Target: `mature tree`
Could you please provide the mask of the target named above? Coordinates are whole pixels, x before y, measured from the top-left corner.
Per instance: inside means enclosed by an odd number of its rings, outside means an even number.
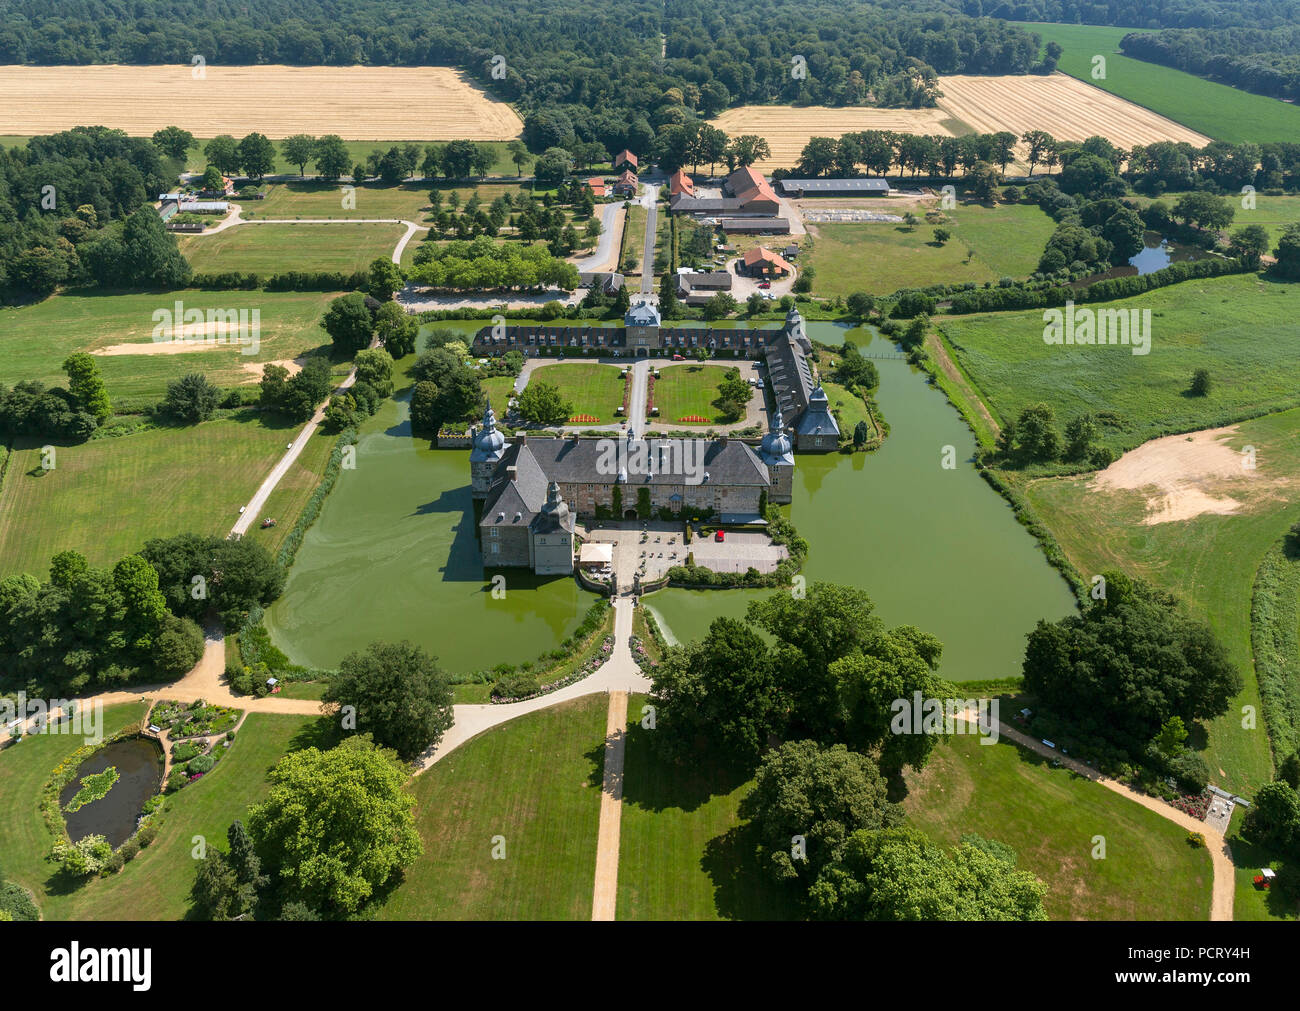
[[[177,615],[201,621],[210,609],[218,611],[232,630],[245,613],[255,606],[266,606],[275,600],[283,590],[285,572],[265,546],[252,539],[227,540],[216,535],[190,534],[147,540],[140,554],[157,571],[159,588],[170,610]]]
[[[69,391],[77,407],[81,410],[91,415],[101,424],[112,414],[112,407],[103,381],[94,358],[85,352],[78,352],[69,356],[64,362],[62,367],[69,379]]]
[[[275,161],[276,152],[274,143],[262,133],[254,132],[244,137],[239,144],[240,163],[245,174],[252,180],[259,181],[272,171]]]
[[[354,708],[356,733],[371,734],[377,744],[394,749],[400,758],[409,762],[437,743],[453,722],[452,706],[453,696],[445,677],[432,657],[419,647],[405,641],[396,644],[371,643],[364,653],[352,652],[344,657],[338,670],[329,676],[323,702]]]
[[[1300,749],[1287,756],[1278,767],[1277,778],[1286,783],[1294,790],[1300,791]]]
[[[873,389],[879,385],[879,374],[874,362],[862,355],[855,343],[845,340],[843,350],[836,364],[834,375],[836,382],[849,388],[862,387]]]
[[[390,301],[394,293],[402,288],[405,282],[401,267],[385,257],[379,257],[372,261],[367,274],[367,291],[375,298],[381,301]]]
[[[313,156],[319,175],[326,181],[334,182],[350,172],[352,166],[351,155],[344,141],[337,135],[324,135],[316,141]]]
[[[337,352],[348,355],[367,347],[370,343],[374,328],[372,314],[366,303],[365,296],[357,291],[333,299],[320,325],[330,337]]]
[[[175,126],[167,126],[157,131],[152,135],[152,139],[156,146],[167,156],[183,162],[187,157],[189,150],[195,146],[196,141],[192,133]]]
[[[789,741],[765,756],[756,774],[754,788],[740,801],[739,815],[750,820],[758,839],[756,855],[761,866],[777,880],[800,880],[806,885],[815,880],[823,868],[837,860],[848,837],[861,829],[876,830],[900,823],[902,811],[888,800],[886,783],[872,760],[839,744],[827,747],[810,740]]]
[[[414,798],[403,789],[409,773],[392,752],[375,746],[367,737],[351,737],[324,753],[313,747],[294,752],[279,761],[269,774],[270,790],[266,800],[249,810],[248,829],[267,868],[275,875],[287,900],[299,901],[328,915],[354,914],[386,888],[423,850],[412,813]]]
[[[573,403],[562,396],[558,386],[553,383],[540,380],[533,377],[518,398],[517,408],[522,418],[535,424],[552,425],[563,423],[574,411]]]
[[[1041,621],[1029,637],[1023,668],[1026,690],[1034,694],[1045,708],[1066,716],[1082,731],[1109,739],[1135,755],[1140,753],[1166,720],[1177,714],[1185,723],[1221,715],[1240,688],[1241,677],[1207,624],[1184,613],[1173,596],[1116,572],[1103,573],[1106,598],[1091,602],[1082,613],[1052,623]]]
[[[1225,199],[1203,191],[1193,191],[1180,196],[1172,210],[1172,215],[1177,219],[1181,219],[1191,226],[1214,230],[1226,228],[1231,224],[1235,214],[1235,210],[1231,203]]]
[[[1025,461],[1050,461],[1059,458],[1061,445],[1060,435],[1056,428],[1055,410],[1048,403],[1039,403],[1025,408],[1015,422],[1015,450]]]
[[[1230,241],[1230,251],[1232,255],[1240,258],[1251,269],[1259,268],[1262,256],[1269,250],[1269,233],[1264,226],[1256,224],[1239,228],[1232,233]]]
[[[782,732],[785,719],[772,663],[765,642],[744,622],[729,618],[714,619],[704,640],[669,649],[654,673],[651,700],[663,716],[653,740],[667,755],[682,761],[706,742],[717,748],[722,756],[752,767],[766,747],[769,736]]]
[[[972,835],[965,836],[959,845],[947,850],[913,827],[902,827],[876,831],[857,831],[842,845],[840,861],[822,871],[808,894],[816,918],[830,920],[919,921],[929,920],[1002,921],[1046,920],[1042,902],[1047,888],[1033,873],[1016,869],[1014,851],[1004,845]]]
[[[544,184],[550,184],[557,183],[566,178],[572,170],[573,160],[571,153],[563,148],[553,147],[546,150],[536,161],[534,168],[534,174],[538,182]]]
[[[1127,263],[1129,259],[1141,251],[1145,243],[1145,225],[1140,215],[1132,208],[1120,207],[1105,221],[1101,228],[1101,236],[1112,244],[1111,262],[1117,264]]]
[[[240,919],[252,913],[269,878],[261,872],[261,864],[251,837],[240,820],[236,820],[227,830],[228,854],[215,847],[210,848],[199,865],[191,895],[195,910],[201,917],[211,920],[225,920]]]
[[[180,253],[176,237],[168,232],[156,210],[151,205],[143,205],[129,216],[122,232],[121,253],[122,259],[117,266],[116,278],[124,285],[168,289],[182,287],[189,282],[192,272],[190,266]]]
[[[975,199],[983,203],[991,203],[996,199],[999,185],[1003,179],[994,165],[981,161],[975,164],[967,173],[966,177],[968,185]]]
[[[195,424],[210,419],[216,410],[221,398],[221,390],[209,381],[204,373],[193,372],[168,383],[166,395],[162,404],[163,410],[175,418],[188,424]]]
[[[232,135],[224,134],[211,139],[205,146],[203,150],[206,161],[227,176],[238,172],[241,164],[241,154],[239,148],[239,143]]]
[[[356,354],[354,361],[358,383],[367,384],[384,396],[391,394],[393,387],[393,356],[384,348],[364,349]]]
[[[217,166],[209,164],[204,170],[200,178],[200,186],[202,190],[212,193],[219,193],[223,192],[224,181],[223,174]]]
[[[479,373],[465,363],[464,356],[445,346],[436,346],[418,356],[408,374],[417,384],[412,404],[412,424],[419,431],[434,432],[445,422],[457,422],[478,411],[482,403],[482,391]],[[433,390],[420,391],[420,385],[432,386]]]
[[[1026,132],[1021,138],[1028,148],[1027,157],[1029,164],[1029,174],[1032,178],[1034,167],[1042,161],[1045,154],[1055,143],[1052,137],[1044,131],[1038,130],[1032,130]]]
[[[1300,223],[1293,223],[1284,227],[1279,237],[1277,246],[1273,252],[1276,262],[1274,269],[1279,276],[1294,279],[1300,278]]]
[[[413,353],[416,346],[419,328],[416,318],[412,316],[397,302],[390,301],[384,303],[375,314],[376,333],[382,346],[395,359],[402,358]]]
[[[317,157],[318,143],[317,138],[309,134],[299,133],[284,139],[281,143],[281,151],[286,161],[299,167],[300,171],[300,177],[305,175],[305,165]]]
[[[731,139],[727,147],[725,154],[729,169],[748,166],[771,157],[771,149],[766,139],[755,135],[740,135]]]
[[[1072,419],[1065,427],[1065,448],[1064,455],[1067,460],[1078,461],[1088,457],[1099,434],[1099,427],[1095,417],[1089,413],[1085,413]]]
[[[412,429],[417,432],[436,433],[441,423],[441,419],[438,412],[439,392],[437,385],[429,381],[416,382],[413,389],[410,410]]]
[[[523,142],[519,140],[513,140],[506,146],[511,159],[516,168],[517,176],[522,176],[524,167],[533,159]]]
[[[1251,840],[1284,852],[1300,844],[1300,796],[1297,791],[1285,782],[1280,780],[1265,784],[1255,795],[1242,826],[1243,835]]]

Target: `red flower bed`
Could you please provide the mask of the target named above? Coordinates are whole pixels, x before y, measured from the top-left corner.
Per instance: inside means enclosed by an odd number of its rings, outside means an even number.
[[[599,422],[600,419],[589,414],[578,414],[568,418],[569,422],[574,423],[594,424]]]
[[[695,423],[706,424],[710,423],[711,419],[697,415],[688,415],[677,419],[681,423]]]

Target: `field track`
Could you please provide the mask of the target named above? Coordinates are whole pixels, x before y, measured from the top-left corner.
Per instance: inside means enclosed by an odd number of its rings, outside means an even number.
[[[142,66],[94,65],[71,67],[0,66],[0,135],[42,135],[81,125],[106,125],[140,137],[173,123],[203,138],[228,133],[239,137],[255,130],[277,140],[295,133],[336,134],[352,140],[380,140],[418,135],[429,139],[510,140],[521,134],[522,122],[509,105],[490,98],[451,68],[357,67],[207,66],[201,79],[196,79],[190,66]]]
[[[1043,129],[1059,140],[1079,141],[1098,134],[1125,148],[1160,140],[1185,141],[1202,148],[1210,139],[1161,115],[1059,72],[1048,76],[952,76],[940,78],[941,97],[937,108],[914,110],[897,109],[770,106],[745,106],[725,111],[714,124],[732,136],[748,133],[766,137],[772,150],[772,158],[757,165],[762,170],[795,166],[804,145],[812,136],[839,136],[846,132],[872,129],[942,136],[1008,130],[1020,136],[1029,129]],[[1021,159],[1009,167],[1009,171],[1028,170],[1021,151]]]

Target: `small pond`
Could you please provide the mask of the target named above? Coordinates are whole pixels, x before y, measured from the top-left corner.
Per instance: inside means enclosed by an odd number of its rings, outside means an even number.
[[[157,743],[147,738],[135,737],[113,742],[100,749],[83,762],[60,795],[59,802],[64,814],[69,836],[74,842],[91,835],[102,835],[116,849],[132,835],[145,802],[160,790],[164,764],[163,754]],[[111,767],[117,770],[118,778],[104,797],[86,804],[73,812],[67,812],[68,805],[78,793],[85,778],[105,771]]]
[[[1104,280],[1119,277],[1146,275],[1180,262],[1196,262],[1214,255],[1191,244],[1171,244],[1157,232],[1145,232],[1144,237],[1144,248],[1128,260],[1128,265],[1115,267],[1103,273],[1092,275],[1075,282],[1070,286],[1077,289]]]

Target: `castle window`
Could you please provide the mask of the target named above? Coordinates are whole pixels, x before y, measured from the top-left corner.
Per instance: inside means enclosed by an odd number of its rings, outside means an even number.
[[[499,537],[499,528],[493,526],[490,530],[490,535],[493,537]]]
[[[499,554],[499,543],[491,543],[491,554]]]

